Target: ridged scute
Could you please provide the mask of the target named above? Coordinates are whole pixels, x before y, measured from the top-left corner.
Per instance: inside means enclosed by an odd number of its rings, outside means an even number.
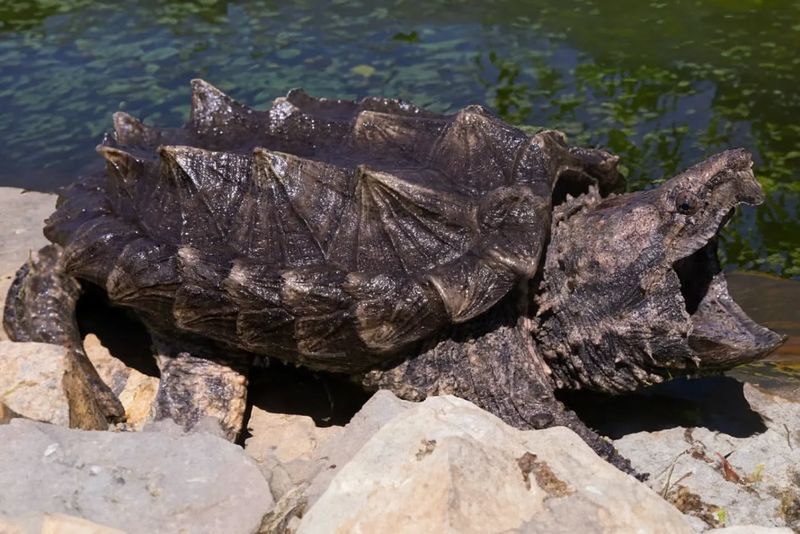
[[[63,245],[69,273],[104,287],[113,302],[137,310],[152,329],[185,332],[233,348],[296,361],[316,368],[351,372],[368,369],[450,324],[471,320],[492,306],[522,281],[534,276],[550,226],[552,187],[566,170],[600,181],[559,135],[546,131],[531,138],[475,105],[451,115],[439,115],[397,100],[367,97],[359,102],[311,97],[300,89],[291,91],[265,111],[252,110],[202,80],[192,81],[192,109],[188,126],[177,129],[157,129],[121,112],[114,115],[114,132],[97,149],[107,162],[105,174],[86,177],[64,193],[46,231],[51,240]],[[589,151],[603,163],[612,158],[602,151]],[[613,160],[606,171],[616,175]]]

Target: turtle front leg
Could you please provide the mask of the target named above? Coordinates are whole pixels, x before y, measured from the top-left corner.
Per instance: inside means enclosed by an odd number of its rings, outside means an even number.
[[[494,317],[496,327],[481,331],[469,324],[457,326],[446,339],[440,340],[431,348],[391,369],[370,372],[363,381],[367,387],[389,389],[402,398],[410,400],[421,400],[430,395],[455,395],[470,401],[497,416],[509,425],[522,429],[537,429],[555,426],[566,426],[575,432],[601,457],[624,472],[642,478],[633,469],[629,461],[620,455],[611,443],[590,429],[571,411],[555,398],[549,376],[551,371],[536,352],[529,334],[522,324],[508,325],[499,317]]]
[[[75,307],[81,292],[81,284],[63,270],[63,249],[56,244],[44,247],[19,269],[9,290],[3,316],[4,327],[11,340],[47,343],[65,346],[68,350],[63,385],[69,405],[70,427],[97,430],[107,430],[109,424],[123,421],[125,414],[123,406],[111,390],[102,380],[84,351],[75,313]]]
[[[247,386],[250,362],[241,360],[226,360],[216,355],[207,358],[200,356],[200,352],[178,348],[158,338],[155,342],[156,350],[156,361],[160,371],[160,382],[153,409],[154,420],[171,419],[188,430],[202,423],[204,419],[213,418],[219,425],[224,437],[230,441],[236,441],[243,429],[246,406]]]

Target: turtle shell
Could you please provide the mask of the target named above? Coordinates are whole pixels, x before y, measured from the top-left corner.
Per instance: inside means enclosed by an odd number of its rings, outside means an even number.
[[[449,325],[476,318],[536,272],[550,226],[552,192],[557,176],[572,168],[577,154],[556,131],[530,136],[502,122],[480,106],[471,106],[451,115],[438,115],[397,100],[367,98],[358,102],[313,98],[298,89],[276,100],[268,111],[257,111],[240,104],[202,80],[194,80],[190,123],[182,129],[155,129],[121,112],[114,115],[115,134],[107,136],[97,150],[107,161],[105,172],[83,178],[64,191],[44,232],[50,240],[63,246],[67,273],[105,288],[112,303],[135,310],[150,328],[165,335],[189,334],[219,345],[301,363],[317,369],[352,372],[370,368]],[[616,158],[596,150],[595,164],[614,169]]]

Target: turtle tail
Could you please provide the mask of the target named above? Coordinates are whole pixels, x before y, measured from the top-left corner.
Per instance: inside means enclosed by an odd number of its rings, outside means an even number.
[[[68,349],[63,380],[63,385],[69,404],[70,427],[83,429],[106,430],[109,424],[124,420],[124,409],[119,400],[102,380],[84,351],[75,313],[75,308],[81,292],[81,285],[76,279],[66,274],[63,268],[63,249],[57,245],[48,245],[35,254],[19,269],[9,290],[3,315],[3,326],[12,341],[49,343],[63,346]]]

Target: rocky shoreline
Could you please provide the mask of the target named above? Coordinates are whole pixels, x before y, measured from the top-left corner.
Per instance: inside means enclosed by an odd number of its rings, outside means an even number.
[[[60,386],[64,368],[64,350],[49,345],[0,341],[0,516],[0,532],[445,532],[736,532],[800,532],[800,403],[745,385],[744,394],[751,407],[762,417],[766,430],[748,437],[735,437],[701,428],[678,428],[629,434],[614,443],[649,480],[644,484],[601,461],[573,432],[561,427],[538,431],[518,431],[468,402],[454,397],[435,397],[418,404],[402,401],[387,392],[376,393],[346,425],[318,427],[309,416],[271,412],[253,405],[243,448],[217,437],[212,422],[186,434],[170,422],[147,422],[158,379],[122,363],[93,335],[84,340],[88,355],[127,409],[128,423],[112,432],[69,430],[66,400]],[[5,228],[0,233],[0,306],[17,266],[42,245],[41,222],[52,210],[55,196],[0,187],[0,211]]]

